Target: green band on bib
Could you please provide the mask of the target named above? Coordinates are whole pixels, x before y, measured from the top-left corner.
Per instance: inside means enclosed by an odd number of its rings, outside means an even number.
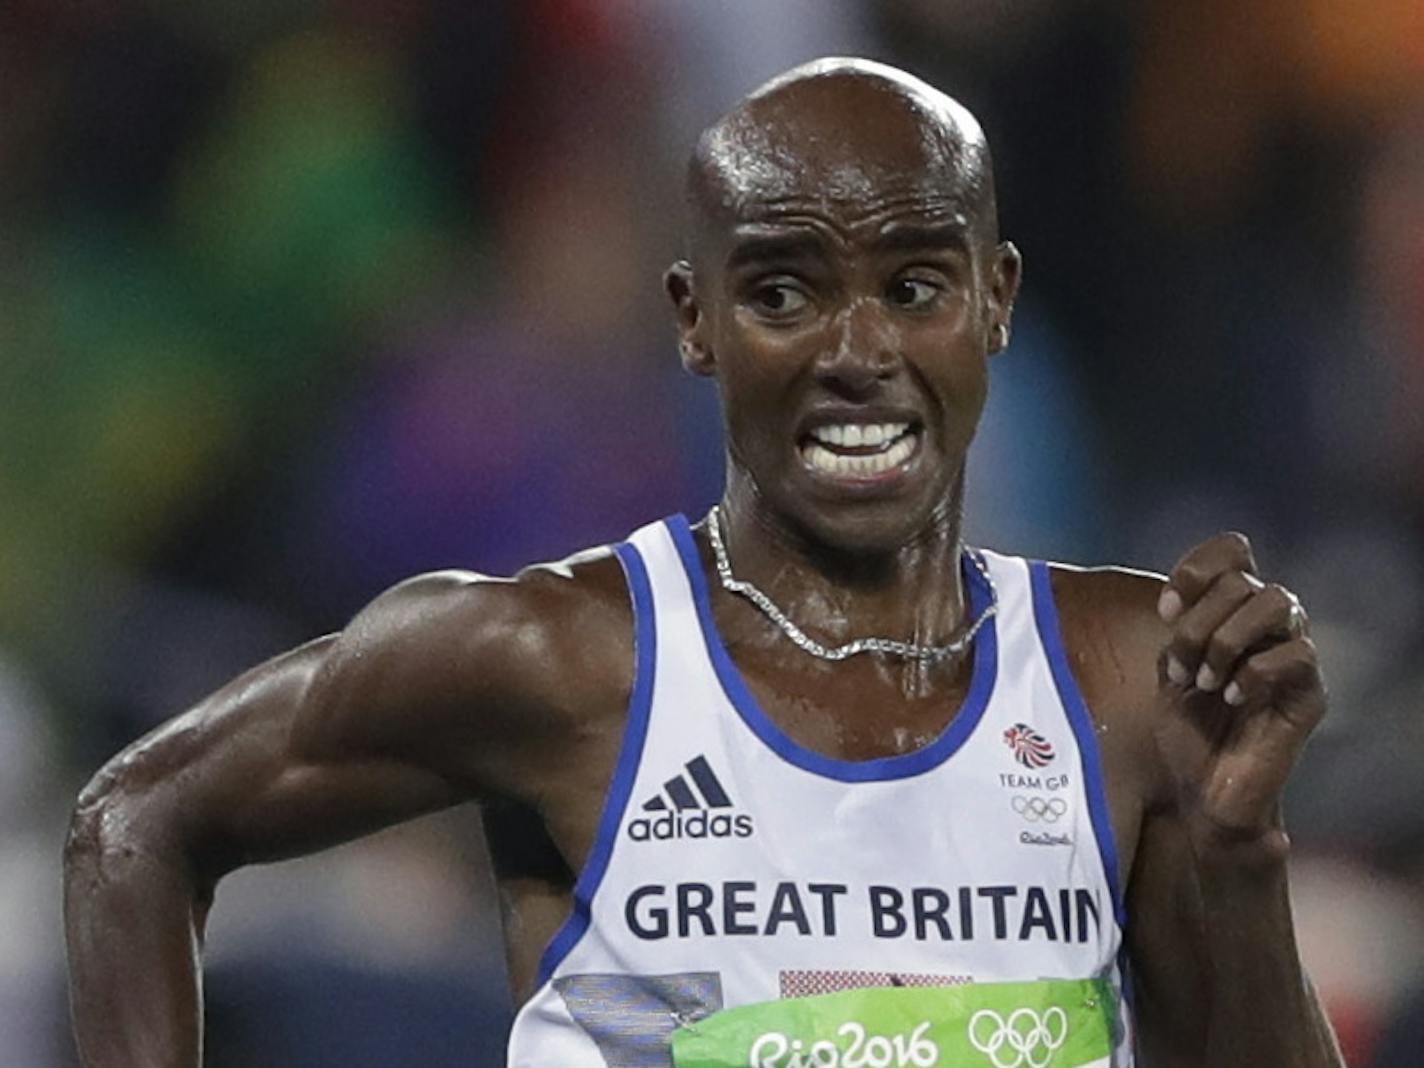
[[[938,987],[877,987],[729,1008],[678,1029],[671,1040],[674,1068],[1100,1068],[1107,1067],[1119,1030],[1117,998],[1104,980],[1055,980]]]

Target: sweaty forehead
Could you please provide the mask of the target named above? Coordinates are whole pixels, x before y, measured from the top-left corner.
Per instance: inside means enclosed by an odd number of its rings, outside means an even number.
[[[962,106],[927,85],[895,70],[846,60],[826,68],[803,68],[775,81],[746,100],[702,135],[691,162],[688,187],[693,209],[707,222],[759,221],[809,211],[853,220],[902,211],[967,217],[972,227],[993,210],[986,147],[978,124]]]

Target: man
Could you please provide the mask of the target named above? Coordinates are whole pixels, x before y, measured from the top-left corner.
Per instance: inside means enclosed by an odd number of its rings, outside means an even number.
[[[1021,258],[998,234],[989,152],[976,121],[955,102],[900,71],[858,60],[825,60],[792,71],[757,91],[701,136],[689,173],[691,256],[667,272],[687,369],[718,380],[729,442],[726,496],[697,531],[678,518],[640,530],[629,542],[497,581],[451,572],[418,577],[380,596],[346,628],[258,667],[112,760],[80,797],[69,847],[66,895],[75,1024],[86,1065],[188,1066],[200,1061],[198,945],[216,881],[237,866],[311,851],[468,799],[527,820],[556,853],[554,864],[508,864],[515,835],[491,837],[511,909],[505,925],[520,1011],[508,1054],[512,1065],[1113,1065],[1192,1066],[1341,1064],[1297,956],[1287,895],[1281,788],[1326,702],[1302,611],[1292,594],[1258,579],[1246,539],[1223,534],[1187,554],[1166,582],[1128,571],[1052,568],[964,548],[959,520],[965,458],[987,394],[987,358],[1006,347]]]

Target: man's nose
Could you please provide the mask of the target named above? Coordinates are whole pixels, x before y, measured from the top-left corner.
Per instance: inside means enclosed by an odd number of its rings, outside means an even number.
[[[901,365],[900,340],[898,333],[887,320],[879,301],[864,299],[849,303],[831,322],[827,336],[815,363],[814,370],[818,381],[847,396],[861,397],[873,391],[880,383],[894,375]]]

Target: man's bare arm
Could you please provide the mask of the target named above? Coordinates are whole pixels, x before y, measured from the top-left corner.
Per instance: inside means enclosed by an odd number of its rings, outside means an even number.
[[[626,597],[592,597],[569,578],[547,573],[522,582],[480,582],[467,575],[443,574],[410,581],[379,597],[340,634],[323,638],[259,666],[116,756],[80,795],[66,852],[65,904],[75,1030],[85,1066],[193,1067],[200,1063],[202,1022],[199,962],[203,925],[218,879],[240,865],[308,853],[483,794],[498,794],[537,804],[532,791],[556,756],[562,716],[583,701],[631,686],[631,653],[618,655],[629,631]],[[608,560],[592,565],[604,589],[617,585],[617,565]]]
[[[1135,984],[1139,1050],[1147,1068],[1220,1068],[1248,1064],[1344,1068],[1331,1029],[1298,956],[1294,925],[1287,896],[1285,856],[1224,852],[1198,854],[1177,819],[1164,812],[1146,821],[1129,897],[1129,950]]]
[[[1280,795],[1306,737],[1324,712],[1325,698],[1313,647],[1303,633],[1304,621],[1288,592],[1257,580],[1249,546],[1239,535],[1223,535],[1193,550],[1174,569],[1167,587],[1143,578],[1124,614],[1132,623],[1123,661],[1146,667],[1133,674],[1126,699],[1150,711],[1143,722],[1143,759],[1156,766],[1154,795],[1146,798],[1129,893],[1130,948],[1138,994],[1139,1040],[1147,1064],[1169,1068],[1216,1068],[1268,1064],[1294,1068],[1344,1068],[1332,1034],[1299,959],[1287,889],[1288,840],[1281,821]]]

